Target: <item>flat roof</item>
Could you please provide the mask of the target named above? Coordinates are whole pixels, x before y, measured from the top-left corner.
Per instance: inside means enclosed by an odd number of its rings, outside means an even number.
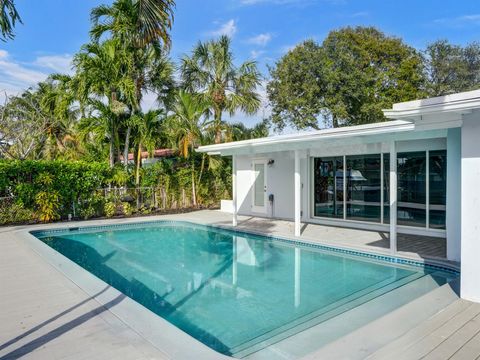
[[[220,154],[225,151],[231,151],[237,149],[253,148],[284,145],[302,142],[308,142],[314,140],[322,140],[338,138],[373,135],[405,131],[411,131],[415,129],[414,123],[404,120],[396,120],[377,123],[354,126],[324,129],[315,131],[303,132],[292,134],[272,136],[261,138],[203,146],[201,146],[196,150],[200,152],[206,152],[210,154]]]
[[[383,110],[386,117],[392,119],[400,119],[416,117],[429,114],[454,112],[459,113],[467,113],[475,109],[480,108],[480,90],[476,90],[435,97],[404,102],[393,104],[392,109],[387,109]]]
[[[308,143],[312,141],[318,141],[337,138],[347,138],[400,132],[427,129],[430,123],[439,123],[432,128],[443,129],[461,126],[461,116],[480,108],[480,89],[471,91],[430,98],[404,102],[394,104],[391,109],[383,110],[386,117],[393,120],[385,122],[346,127],[325,129],[316,131],[300,132],[294,134],[270,136],[263,138],[203,146],[198,147],[198,151],[213,154],[231,154],[237,151],[251,151],[252,153],[271,150],[278,151],[294,149],[297,143]],[[432,115],[427,121],[425,115]]]

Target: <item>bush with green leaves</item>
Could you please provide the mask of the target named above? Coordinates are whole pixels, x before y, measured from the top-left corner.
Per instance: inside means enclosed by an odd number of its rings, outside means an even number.
[[[126,202],[123,202],[122,205],[122,210],[124,215],[128,216],[132,215],[133,211],[133,208],[130,203]]]
[[[117,209],[116,203],[112,201],[107,201],[104,206],[104,210],[105,216],[109,217],[113,217],[116,213],[116,209]]]
[[[58,160],[52,161],[41,160],[37,161],[33,160],[0,160],[0,196],[11,196],[15,199],[15,203],[26,209],[37,212],[40,221],[50,221],[66,217],[70,214],[76,213],[84,217],[96,216],[99,206],[94,204],[99,200],[94,198],[96,189],[104,187],[111,181],[112,171],[107,164],[103,163]]]
[[[0,225],[10,224],[25,223],[34,222],[36,219],[36,215],[32,210],[26,209],[20,204],[10,203],[5,203],[0,206]]]

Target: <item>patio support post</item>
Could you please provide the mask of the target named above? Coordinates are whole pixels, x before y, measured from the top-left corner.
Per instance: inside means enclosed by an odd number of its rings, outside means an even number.
[[[301,230],[301,188],[300,165],[300,155],[299,150],[295,150],[295,154],[294,167],[295,171],[294,176],[294,236],[300,236]]]
[[[294,291],[294,303],[295,307],[299,307],[300,305],[301,284],[300,280],[301,272],[301,252],[300,248],[296,247],[295,250],[295,270]]]
[[[232,209],[233,216],[232,219],[232,224],[233,226],[237,226],[237,164],[236,155],[232,155]]]
[[[233,259],[232,264],[232,285],[235,286],[237,285],[238,263],[237,265],[237,236],[234,236],[233,238],[232,247],[233,245],[232,254]]]
[[[397,252],[397,161],[396,144],[393,139],[390,144],[390,172],[389,170],[390,186],[389,196],[390,200],[390,250],[393,255]]]

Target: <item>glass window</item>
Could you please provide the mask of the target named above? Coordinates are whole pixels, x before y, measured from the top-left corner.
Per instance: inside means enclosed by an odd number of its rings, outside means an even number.
[[[384,184],[383,188],[384,194],[384,206],[383,210],[384,214],[384,219],[383,223],[388,224],[389,224],[390,206],[389,200],[390,190],[390,180],[389,176],[390,172],[390,154],[388,153],[384,153],[383,156],[383,160],[384,168],[383,166],[384,176]]]
[[[426,152],[410,152],[408,153],[398,153],[397,158],[398,194],[398,225],[404,225],[422,227],[426,226]]]
[[[343,218],[343,157],[333,157],[329,158],[314,158],[314,216],[329,217]]]
[[[255,174],[254,191],[254,205],[259,207],[263,207],[265,203],[265,173],[264,175],[265,170],[265,166],[262,162],[262,164],[255,164],[254,167]]]
[[[429,151],[429,204],[430,202],[429,211],[429,228],[444,229],[446,228],[445,222],[446,208],[446,179],[447,169],[446,165],[447,159],[445,150],[438,151]]]
[[[347,172],[346,170],[347,190],[346,196],[347,208],[347,219],[366,221],[380,222],[381,206],[381,154],[373,154],[370,155],[347,156],[346,159]]]

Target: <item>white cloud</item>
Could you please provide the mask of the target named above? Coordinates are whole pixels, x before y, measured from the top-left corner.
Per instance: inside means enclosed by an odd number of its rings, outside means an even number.
[[[262,33],[248,39],[247,42],[247,43],[261,46],[265,46],[272,39],[272,35],[269,33]]]
[[[283,54],[287,53],[292,50],[296,48],[295,47],[299,44],[294,44],[296,45],[285,45],[280,48],[280,52]]]
[[[330,3],[336,5],[341,5],[345,4],[347,0],[240,0],[240,5],[248,6],[253,5],[263,4],[278,5],[295,5],[304,7],[317,2],[323,2]]]
[[[68,54],[63,55],[53,55],[41,56],[36,59],[34,63],[38,66],[44,68],[52,70],[59,73],[66,74],[73,74],[72,65],[72,56]]]
[[[262,50],[252,50],[250,53],[251,58],[255,60],[256,59],[258,58],[266,52]]]
[[[465,15],[456,17],[448,18],[442,18],[434,20],[434,24],[445,26],[454,27],[478,26],[480,25],[480,14],[468,14],[470,15]]]
[[[277,4],[279,5],[284,4],[297,3],[301,1],[302,0],[242,0],[239,2],[243,5],[252,5],[264,3],[268,3]]]
[[[14,58],[6,50],[0,50],[0,103],[3,103],[5,95],[15,95],[35,85],[39,82],[43,81],[52,73],[59,72],[66,73],[71,72],[69,66],[72,57],[68,55],[60,55],[40,56],[30,62],[22,62]]]
[[[361,11],[354,13],[349,16],[349,17],[353,18],[357,18],[366,17],[370,15],[369,12],[365,11]]]
[[[235,20],[231,19],[225,23],[221,24],[219,28],[210,32],[209,31],[209,35],[214,36],[218,36],[225,35],[229,37],[233,37],[237,31],[237,26],[235,22]]]

